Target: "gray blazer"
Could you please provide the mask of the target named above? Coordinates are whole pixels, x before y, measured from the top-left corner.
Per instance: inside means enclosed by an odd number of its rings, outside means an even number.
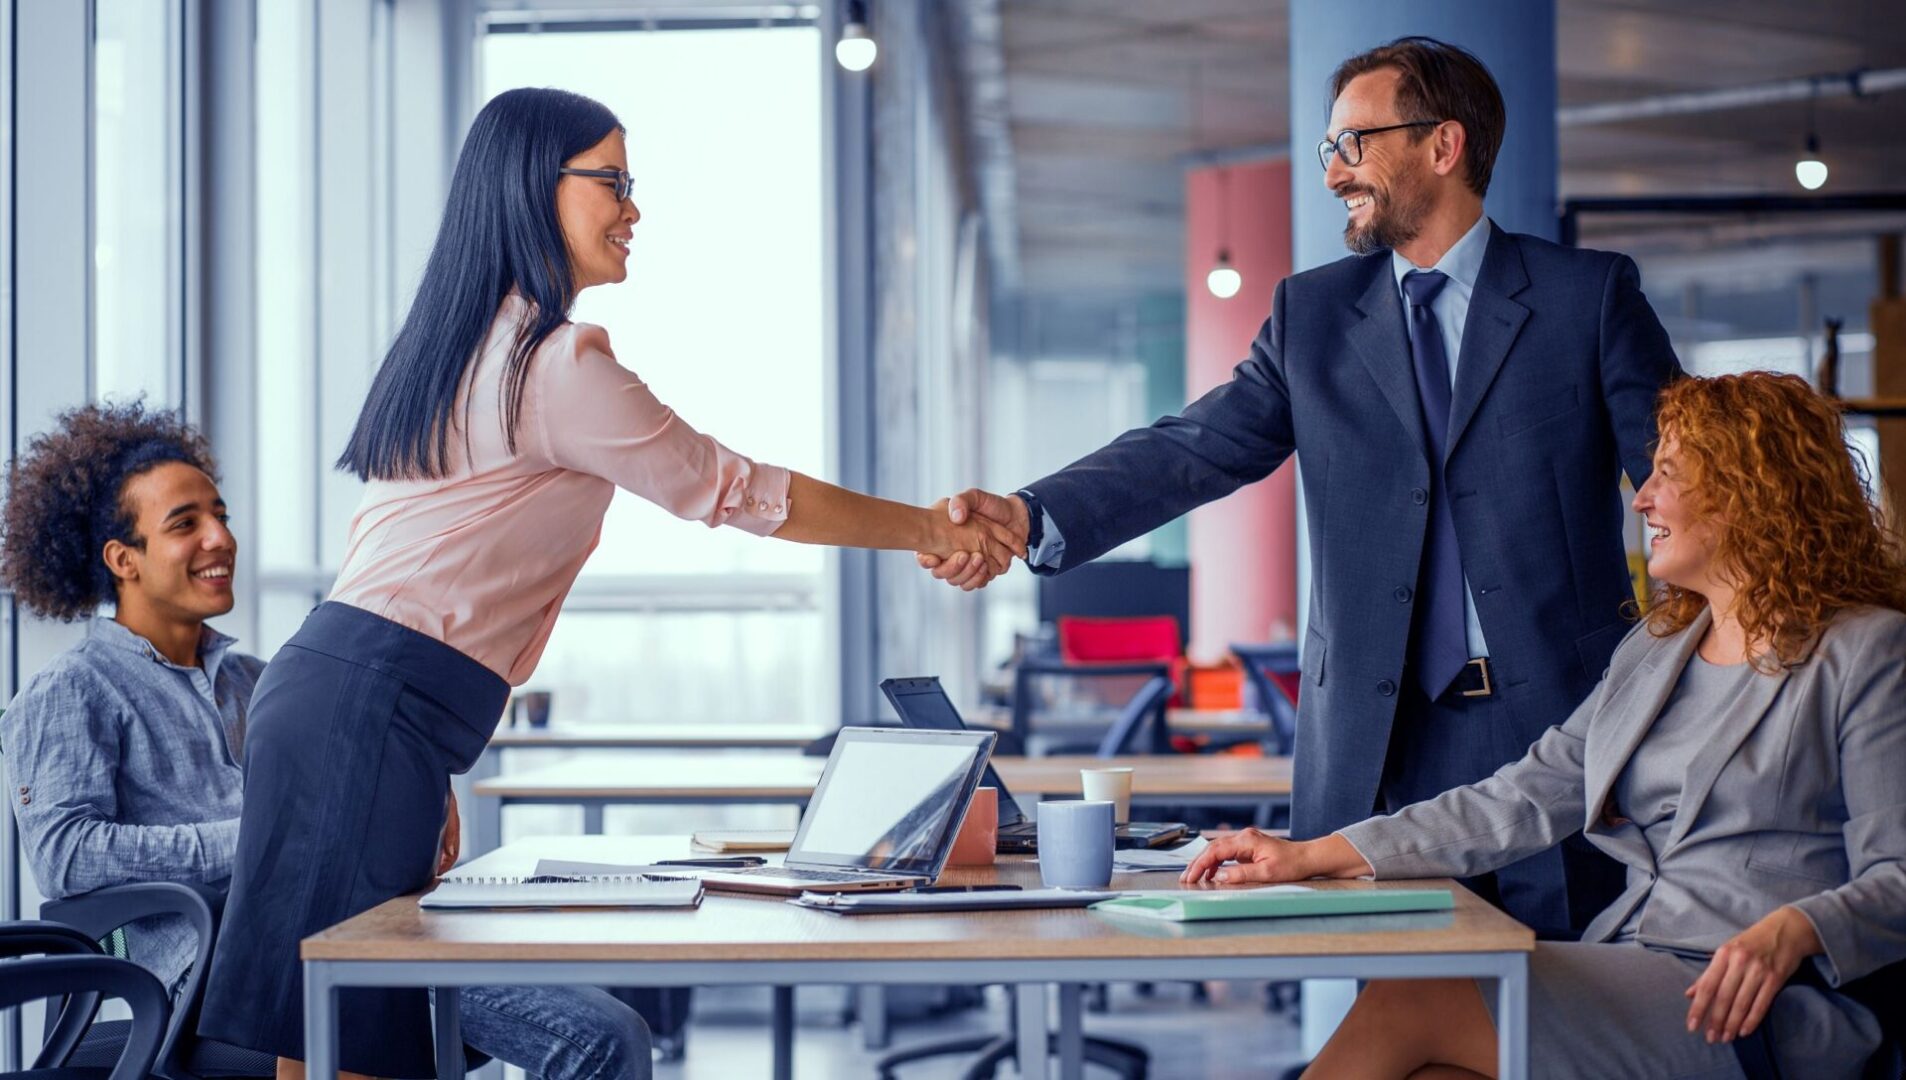
[[[1710,623],[1706,613],[1681,633],[1659,640],[1638,626],[1622,641],[1596,690],[1565,723],[1546,732],[1525,757],[1477,783],[1340,831],[1382,878],[1478,875],[1551,846],[1577,831],[1627,867],[1628,888],[1586,930],[1584,942],[1607,941],[1640,903],[1652,896],[1641,944],[1707,954],[1781,905],[1794,905],[1811,920],[1825,949],[1815,963],[1834,987],[1906,957],[1906,613],[1867,607],[1835,617],[1804,660],[1773,675],[1755,676],[1735,715],[1714,718],[1714,739],[1693,759],[1667,845],[1658,858],[1633,823],[1610,824],[1604,810],[1615,782],[1668,698]]]

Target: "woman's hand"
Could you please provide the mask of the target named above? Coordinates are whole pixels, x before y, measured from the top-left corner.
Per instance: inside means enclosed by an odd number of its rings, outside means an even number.
[[[456,797],[453,789],[449,794],[447,802],[446,820],[440,838],[440,851],[435,873],[439,877],[456,865],[460,852],[460,816]]]
[[[1371,868],[1349,843],[1336,834],[1311,841],[1296,842],[1266,834],[1255,828],[1249,828],[1211,842],[1190,864],[1181,876],[1181,883],[1197,883],[1208,879],[1223,883],[1273,883],[1298,881],[1316,877],[1354,877],[1371,873]],[[1223,866],[1232,859],[1237,865]]]
[[[1739,1036],[1751,1034],[1763,1020],[1775,997],[1803,960],[1822,951],[1822,945],[1812,924],[1797,908],[1782,906],[1721,946],[1702,975],[1684,993],[1692,1000],[1685,1025],[1690,1033],[1704,1027],[1708,1043],[1729,1042]]]
[[[981,588],[1010,569],[1012,558],[1026,554],[1024,540],[1009,527],[979,515],[968,515],[964,522],[954,523],[947,512],[947,500],[942,499],[927,510],[931,524],[931,545],[920,550],[922,555],[935,557],[948,568],[949,580],[966,592]]]

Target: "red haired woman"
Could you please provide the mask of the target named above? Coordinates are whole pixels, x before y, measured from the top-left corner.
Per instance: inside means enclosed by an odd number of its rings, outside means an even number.
[[[1576,943],[1539,943],[1531,961],[1531,1076],[1740,1076],[1733,1040],[1766,1027],[1768,1046],[1785,1075],[1854,1076],[1883,1040],[1879,1017],[1841,987],[1906,957],[1906,563],[1856,475],[1838,410],[1796,377],[1757,373],[1676,382],[1661,393],[1655,471],[1633,501],[1650,525],[1649,574],[1660,584],[1645,622],[1623,641],[1595,693],[1519,760],[1486,780],[1301,844],[1249,832],[1214,844],[1187,870],[1187,880],[1286,881],[1318,876],[1471,877],[1553,845],[1577,831],[1626,866],[1628,887]],[[1496,1053],[1490,1002],[1469,980],[1373,981],[1306,1075],[1373,1077],[1494,1076]]]

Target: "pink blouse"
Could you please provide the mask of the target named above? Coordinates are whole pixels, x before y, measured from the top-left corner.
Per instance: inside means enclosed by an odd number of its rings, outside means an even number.
[[[352,523],[347,554],[330,599],[364,609],[449,644],[518,686],[528,679],[540,658],[565,597],[595,544],[615,486],[626,488],[680,517],[770,536],[786,521],[790,475],[786,469],[754,462],[695,430],[657,399],[640,377],[617,364],[604,329],[590,324],[564,324],[543,341],[529,363],[514,454],[506,448],[498,391],[516,328],[530,308],[526,300],[512,293],[499,310],[466,385],[451,438],[447,474],[435,480],[371,481]]]

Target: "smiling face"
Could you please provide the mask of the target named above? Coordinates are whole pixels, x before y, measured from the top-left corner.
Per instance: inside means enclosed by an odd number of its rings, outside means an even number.
[[[109,540],[103,555],[117,579],[121,607],[134,604],[170,620],[182,622],[200,621],[229,612],[234,604],[232,575],[238,546],[227,526],[226,506],[211,478],[194,466],[176,461],[158,465],[128,480],[121,495],[122,504],[133,513],[137,546]]]
[[[614,179],[563,174],[559,179],[556,192],[557,211],[570,260],[573,282],[577,292],[595,285],[622,282],[627,276],[626,264],[633,227],[641,217],[632,197],[617,200]],[[567,168],[627,171],[628,163],[624,135],[618,130],[563,164]]]
[[[1347,215],[1344,233],[1346,246],[1359,255],[1404,246],[1417,237],[1437,198],[1434,138],[1421,138],[1427,127],[1383,132],[1362,140],[1362,160],[1355,168],[1346,164],[1341,155],[1333,155],[1325,176],[1327,186],[1345,205]],[[1423,118],[1398,116],[1395,92],[1400,73],[1385,67],[1351,79],[1332,105],[1328,136],[1334,136],[1347,129],[1366,130]]]
[[[1715,588],[1714,553],[1718,542],[1713,522],[1701,519],[1687,497],[1686,472],[1677,440],[1664,432],[1655,456],[1652,474],[1637,493],[1632,507],[1646,518],[1649,528],[1647,572],[1657,580],[1710,597]]]

